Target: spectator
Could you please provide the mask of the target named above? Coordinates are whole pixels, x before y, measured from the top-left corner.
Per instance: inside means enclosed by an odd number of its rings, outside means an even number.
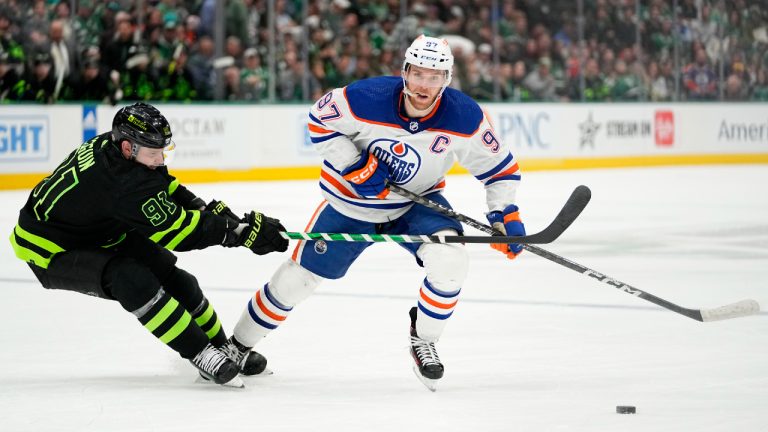
[[[23,83],[14,65],[9,63],[9,56],[7,52],[0,50],[0,101],[7,100],[19,100],[22,96],[19,92],[20,88],[19,83],[23,86]]]
[[[64,38],[64,30],[65,22],[59,18],[51,22],[49,31],[50,43],[50,54],[53,62],[56,84],[53,98],[57,97],[66,79],[71,75],[75,75],[77,66],[77,51],[73,43],[68,43]]]
[[[625,61],[621,59],[618,59],[615,64],[616,79],[611,90],[611,100],[618,101],[639,100],[641,89],[640,82],[637,76],[629,72]]]
[[[32,67],[25,75],[23,88],[20,99],[26,101],[31,101],[46,104],[54,103],[55,78],[54,77],[52,61],[49,53],[45,52],[37,52],[32,55],[31,63]]]
[[[761,67],[756,74],[756,81],[753,87],[753,91],[751,96],[751,100],[760,101],[768,101],[768,74],[766,71],[766,69]]]
[[[162,69],[158,79],[159,87],[158,99],[165,101],[177,101],[188,102],[199,98],[193,75],[188,66],[188,52],[184,45],[177,45],[171,60],[166,67]]]
[[[569,94],[571,100],[577,101],[582,100],[582,95],[585,102],[595,102],[608,100],[610,95],[610,89],[601,75],[597,60],[593,59],[587,59],[584,71],[584,89],[583,96],[580,90],[580,81],[578,76],[572,81]]]
[[[189,64],[189,69],[192,75],[199,99],[208,100],[213,99],[213,88],[215,83],[216,75],[213,65],[214,49],[214,44],[211,36],[202,36],[198,42],[197,52],[190,57]]]
[[[121,73],[126,71],[126,63],[130,55],[130,49],[135,46],[135,39],[134,28],[129,16],[118,14],[115,16],[116,28],[116,32],[113,37],[101,50],[104,63],[110,70],[114,70]]]
[[[646,90],[650,100],[655,102],[671,100],[671,96],[674,89],[674,84],[669,81],[662,73],[658,63],[654,61],[649,64],[648,71],[648,89]]]
[[[703,48],[699,48],[695,55],[695,63],[688,65],[685,70],[683,82],[686,89],[688,98],[692,100],[714,100],[716,96],[717,77],[709,63],[706,52]]]
[[[83,61],[83,67],[79,73],[73,73],[68,80],[67,84],[60,93],[60,100],[79,101],[89,101],[101,103],[113,103],[112,90],[108,79],[104,71],[101,67],[98,59],[91,58]]]
[[[523,82],[524,87],[527,89],[535,100],[544,101],[556,101],[555,84],[554,78],[550,75],[551,61],[548,57],[543,57],[539,59],[537,68],[534,71],[527,75]]]
[[[268,72],[261,66],[261,59],[256,48],[250,48],[244,52],[244,66],[240,73],[240,85],[242,89],[243,100],[257,101],[265,99],[267,95],[269,76]]]

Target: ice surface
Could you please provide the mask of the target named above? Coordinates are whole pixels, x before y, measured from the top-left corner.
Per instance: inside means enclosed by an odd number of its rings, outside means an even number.
[[[327,282],[295,310],[285,324],[256,347],[269,358],[273,376],[247,379],[244,391],[195,383],[195,370],[152,336],[116,304],[77,294],[43,290],[6,244],[0,248],[0,299],[3,327],[0,337],[0,429],[4,431],[408,431],[755,431],[768,429],[768,314],[703,324],[651,304],[529,253],[511,262],[484,245],[467,245],[472,261],[459,304],[437,348],[447,368],[436,393],[429,392],[413,375],[407,350],[408,310],[414,303],[423,274],[411,257],[395,244],[374,244],[341,280]],[[524,221],[531,232],[545,227],[577,184],[590,185],[594,198],[580,218],[556,243],[542,247],[687,308],[713,308],[751,297],[768,308],[768,165],[544,172],[526,173],[518,199]],[[244,249],[215,248],[180,254],[179,265],[195,274],[230,332],[254,289],[264,284],[288,254],[259,257]],[[222,199],[239,212],[252,208],[280,218],[290,230],[301,231],[321,198],[314,181],[189,185],[200,197]],[[456,210],[483,221],[484,195],[480,184],[470,177],[449,177],[446,194]],[[0,192],[0,233],[10,233],[27,192]],[[637,415],[616,415],[615,405],[636,405]]]

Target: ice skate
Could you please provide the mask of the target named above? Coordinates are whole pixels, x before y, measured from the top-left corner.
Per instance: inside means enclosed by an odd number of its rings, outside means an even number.
[[[444,375],[444,367],[439,358],[434,343],[420,338],[417,334],[415,325],[416,317],[416,309],[415,307],[410,310],[411,321],[410,336],[410,353],[415,362],[413,370],[418,379],[432,392],[436,391],[436,387],[438,380]]]
[[[267,359],[262,355],[239,343],[232,335],[223,346],[219,348],[227,357],[238,365],[240,369],[240,374],[246,376],[252,376],[259,375],[263,376],[272,374],[273,372],[266,368],[267,364]]]
[[[207,381],[230,387],[244,388],[244,382],[238,377],[239,369],[238,365],[228,358],[226,355],[209,343],[205,348],[192,359],[190,361],[199,371],[201,378]]]

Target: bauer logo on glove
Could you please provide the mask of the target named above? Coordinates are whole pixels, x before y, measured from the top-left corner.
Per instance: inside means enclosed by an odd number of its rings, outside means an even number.
[[[261,228],[262,214],[257,212],[252,212],[253,217],[252,220],[249,220],[250,225],[247,233],[247,237],[242,244],[246,247],[251,248],[251,247],[258,236]]]
[[[246,225],[236,240],[236,245],[245,246],[258,255],[263,255],[274,251],[282,252],[286,251],[288,247],[288,240],[284,239],[279,233],[286,230],[278,219],[272,218],[255,211],[252,211],[244,217]]]

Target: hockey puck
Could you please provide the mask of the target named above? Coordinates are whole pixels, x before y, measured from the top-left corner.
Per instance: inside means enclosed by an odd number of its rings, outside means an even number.
[[[616,413],[623,414],[635,414],[636,412],[636,407],[634,406],[616,406]]]

